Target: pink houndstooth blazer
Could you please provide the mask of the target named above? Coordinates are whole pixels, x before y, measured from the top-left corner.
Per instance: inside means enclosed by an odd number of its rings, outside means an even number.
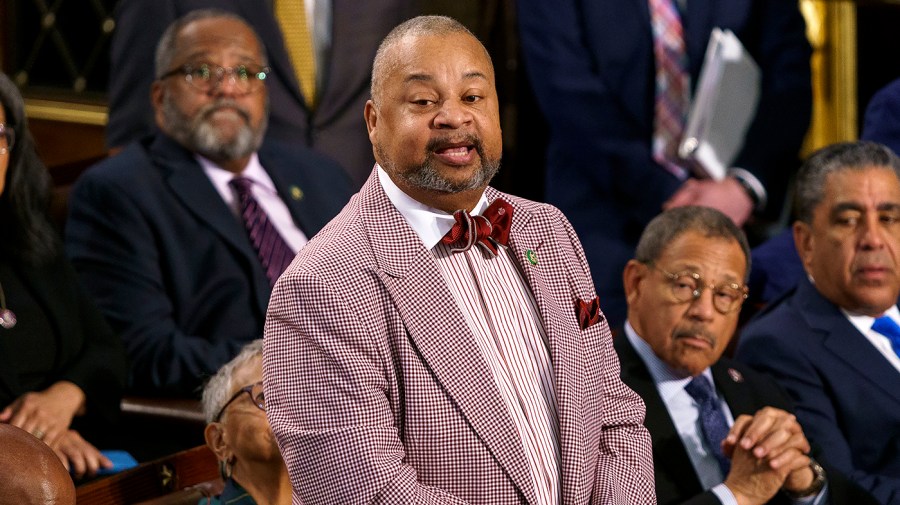
[[[488,367],[432,256],[387,198],[374,172],[363,188],[301,252],[273,290],[265,325],[264,374],[268,417],[286,461],[294,488],[295,504],[411,503],[534,504],[535,495],[522,445]],[[581,330],[576,309],[577,300],[591,301],[595,296],[584,254],[571,226],[558,209],[487,189],[489,202],[501,196],[515,207],[509,246],[536,299],[548,337],[556,382],[560,422],[562,505],[655,503],[650,438],[643,426],[643,401],[619,380],[619,365],[605,320]]]

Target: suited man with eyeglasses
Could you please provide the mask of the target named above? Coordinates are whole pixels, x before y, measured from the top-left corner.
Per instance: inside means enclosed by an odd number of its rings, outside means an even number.
[[[623,276],[628,305],[628,319],[613,343],[621,361],[621,379],[644,399],[647,411],[644,423],[652,437],[657,498],[660,504],[693,503],[866,503],[868,498],[861,490],[848,488],[847,482],[809,457],[811,447],[791,410],[790,400],[773,379],[722,356],[734,333],[741,307],[747,295],[746,280],[749,267],[749,251],[746,237],[725,214],[711,208],[688,206],[666,211],[648,224],[637,246],[635,257],[627,263]]]
[[[158,44],[151,99],[159,132],[132,143],[117,155],[88,170],[73,190],[66,232],[66,247],[83,281],[125,343],[131,364],[130,390],[151,395],[195,396],[202,381],[235,355],[244,344],[262,336],[263,323],[272,284],[302,246],[339,211],[352,193],[349,180],[335,163],[307,149],[264,138],[268,118],[267,61],[258,36],[240,17],[221,11],[194,11],[171,24]]]

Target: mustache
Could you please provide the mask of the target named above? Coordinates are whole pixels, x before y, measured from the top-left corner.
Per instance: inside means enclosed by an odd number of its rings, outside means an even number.
[[[681,338],[698,338],[707,342],[711,347],[715,348],[717,343],[717,337],[704,328],[695,326],[694,327],[680,328],[675,330],[673,334],[673,340],[677,340]]]
[[[238,113],[244,121],[250,123],[250,113],[236,102],[232,99],[224,98],[203,106],[197,111],[197,117],[207,119],[214,113],[226,108],[231,109]]]
[[[483,157],[483,143],[479,136],[472,133],[466,133],[468,134],[456,135],[449,135],[430,139],[426,145],[426,151],[431,152],[454,145],[469,144]]]

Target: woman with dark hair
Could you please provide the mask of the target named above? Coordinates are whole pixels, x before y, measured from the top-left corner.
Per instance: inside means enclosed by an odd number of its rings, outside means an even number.
[[[113,466],[89,441],[109,432],[117,416],[126,373],[123,346],[77,283],[74,271],[63,255],[61,244],[48,218],[49,177],[46,169],[37,156],[24,113],[24,102],[17,88],[6,75],[0,73],[0,227],[0,390],[0,423],[8,423],[28,431],[51,447],[75,476],[92,475],[100,468]]]

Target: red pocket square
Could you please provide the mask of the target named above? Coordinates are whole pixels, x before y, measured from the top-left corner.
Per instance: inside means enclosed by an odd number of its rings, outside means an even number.
[[[581,300],[576,300],[576,311],[581,329],[584,330],[604,319],[600,311],[599,296],[594,298],[588,302]]]

